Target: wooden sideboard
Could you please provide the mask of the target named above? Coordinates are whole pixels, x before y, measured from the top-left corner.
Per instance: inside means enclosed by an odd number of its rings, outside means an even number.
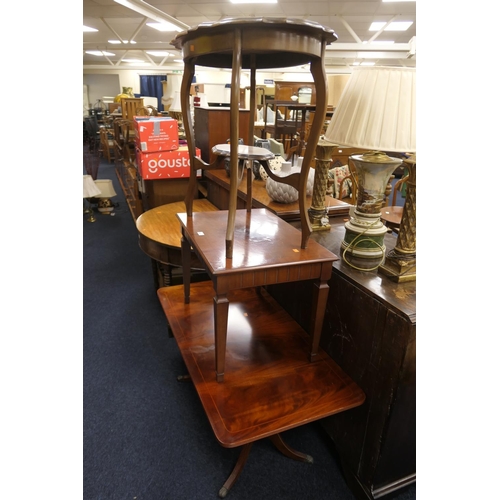
[[[300,219],[299,206],[298,202],[284,204],[273,201],[267,192],[264,181],[260,180],[254,180],[252,184],[252,207],[257,208],[265,208],[287,221]],[[205,176],[208,200],[220,210],[227,210],[229,203],[229,178],[225,170],[214,170],[205,172]],[[329,215],[347,215],[351,206],[343,201],[327,196],[326,203]],[[246,172],[245,172],[239,187],[237,195],[237,208],[246,208],[247,190]]]
[[[201,157],[205,162],[210,163],[215,160],[215,155],[212,154],[212,147],[218,144],[225,144],[230,137],[230,108],[208,108],[194,107],[194,128],[195,144],[201,151]],[[245,143],[247,142],[250,112],[250,110],[240,109],[239,114],[239,136],[244,139]]]
[[[164,205],[184,200],[189,180],[188,178],[180,178],[178,179],[157,179],[147,180],[141,179],[140,187],[144,209],[147,210]]]
[[[358,498],[367,499],[379,498],[416,481],[416,282],[394,283],[376,271],[364,272],[353,269],[341,260],[333,262],[333,273],[328,283],[330,288],[320,345],[361,388],[366,393],[366,402],[362,406],[344,414],[322,420],[322,427],[331,438],[339,455],[347,481]],[[311,312],[305,299],[312,291],[311,284],[288,283],[266,287],[271,294],[299,324],[307,326]],[[340,246],[345,231],[343,217],[330,217],[331,231],[313,232],[311,237],[337,255],[342,255]],[[396,237],[387,233],[385,240],[388,252],[395,245]],[[299,222],[289,222],[296,227]]]

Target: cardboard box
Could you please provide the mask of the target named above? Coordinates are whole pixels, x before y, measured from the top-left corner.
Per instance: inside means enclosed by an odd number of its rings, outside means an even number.
[[[189,178],[190,174],[190,167],[189,154],[187,146],[182,146],[174,151],[143,152],[136,147],[136,159],[137,167],[141,176],[144,180],[159,179],[184,178]],[[196,156],[201,158],[201,150],[196,147]],[[199,171],[196,175],[198,176],[202,173]]]
[[[170,117],[140,116],[134,116],[135,135],[136,147],[143,152],[168,151],[175,150],[179,147],[178,130],[178,121]]]

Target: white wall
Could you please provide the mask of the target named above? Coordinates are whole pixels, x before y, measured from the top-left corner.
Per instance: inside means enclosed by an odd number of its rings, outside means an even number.
[[[157,74],[166,75],[169,82],[169,75],[174,88],[167,84],[168,92],[173,94],[175,90],[179,90],[183,71],[167,69],[160,71],[134,70],[106,68],[107,69],[83,69],[83,83],[89,85],[89,95],[90,105],[94,104],[96,100],[104,95],[118,95],[124,86],[132,87],[134,93],[140,93],[140,74]],[[201,68],[197,68],[195,75],[197,83],[214,84],[211,88],[214,93],[205,91],[209,102],[219,101],[220,88],[225,84],[231,84],[231,71],[226,69]],[[283,81],[294,81],[313,82],[313,78],[310,72],[263,72],[257,71],[256,76],[256,85],[264,85],[264,80]],[[250,85],[250,72],[243,70],[240,79],[240,84],[242,88]],[[329,105],[332,100],[332,95],[329,95]],[[329,77],[329,86],[332,81]]]
[[[92,107],[98,99],[102,99],[105,96],[116,96],[121,90],[118,74],[83,74],[83,84],[87,86],[89,105]]]
[[[158,72],[144,70],[140,71],[136,70],[120,70],[109,68],[111,69],[97,69],[95,70],[83,69],[83,84],[88,85],[89,91],[89,96],[90,104],[93,105],[98,98],[102,99],[103,96],[115,96],[122,92],[122,87],[132,87],[133,93],[140,93],[140,75],[154,75],[152,74],[166,75],[168,71]]]

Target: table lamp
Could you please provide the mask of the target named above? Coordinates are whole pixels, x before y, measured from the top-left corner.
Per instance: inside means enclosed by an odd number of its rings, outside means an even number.
[[[93,214],[90,199],[97,196],[101,194],[100,190],[97,186],[91,175],[83,175],[83,198],[86,199],[89,205],[89,209],[84,209],[84,213],[90,214],[87,220],[89,222],[95,222],[96,220]]]
[[[114,210],[114,206],[110,198],[116,196],[117,194],[114,189],[111,179],[100,179],[95,181],[96,185],[100,191],[100,194],[96,195],[96,198],[98,198],[98,211],[103,214],[108,215]]]
[[[325,139],[340,146],[369,150],[366,154],[349,156],[355,166],[358,179],[358,193],[356,205],[351,208],[349,221],[345,224],[346,232],[341,245],[343,258],[351,266],[363,271],[375,270],[384,262],[386,248],[383,240],[388,228],[380,220],[387,184],[392,173],[402,163],[402,159],[389,156],[385,152],[404,153],[414,153],[416,149],[416,68],[394,67],[359,67],[354,69],[325,134]]]

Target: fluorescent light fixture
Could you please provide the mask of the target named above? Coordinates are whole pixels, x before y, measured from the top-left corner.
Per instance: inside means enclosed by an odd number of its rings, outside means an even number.
[[[383,31],[405,31],[413,24],[412,20],[407,22],[391,22]],[[373,22],[370,27],[368,31],[380,31],[386,23],[384,22]]]
[[[181,59],[176,59],[172,62],[183,63],[185,62]]]
[[[177,32],[181,32],[184,30],[183,29],[176,26],[171,23],[167,22],[162,22],[158,23],[146,23],[146,25],[159,31],[164,32],[171,32],[175,31]]]
[[[171,55],[169,52],[165,51],[146,51],[147,54],[160,57],[167,57]]]
[[[88,27],[84,25],[83,26],[83,32],[97,32],[98,30],[94,28]]]
[[[115,44],[122,44],[120,43],[128,44],[128,43],[132,44],[136,44],[138,42],[134,41],[123,40],[123,42],[119,40],[108,40],[108,43]]]
[[[86,55],[87,54],[98,56],[114,56],[115,54],[110,52],[102,51],[95,51],[89,50],[91,51],[85,51]]]
[[[123,62],[134,63],[141,63],[145,62],[143,60],[135,59],[122,59]]]
[[[231,0],[231,3],[236,4],[275,4],[279,2],[276,0]]]
[[[374,41],[370,41],[372,42],[364,41],[361,43],[365,44],[377,44],[381,45],[390,44],[394,44],[394,41],[381,41],[378,40]]]
[[[361,62],[360,65],[363,66],[374,66],[375,64],[375,62],[370,62],[364,61],[366,62]]]
[[[190,26],[165,13],[153,6],[148,4],[142,0],[113,0],[116,2],[150,19],[159,23],[170,23],[176,27],[176,31],[183,31],[189,29]]]

